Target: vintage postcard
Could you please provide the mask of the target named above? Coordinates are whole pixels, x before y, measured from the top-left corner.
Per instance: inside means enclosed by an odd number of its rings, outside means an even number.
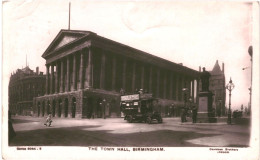
[[[2,2],[3,9],[2,70],[2,159],[198,159],[231,159],[252,160],[259,159],[259,3],[255,1],[142,1],[45,0],[7,0]]]

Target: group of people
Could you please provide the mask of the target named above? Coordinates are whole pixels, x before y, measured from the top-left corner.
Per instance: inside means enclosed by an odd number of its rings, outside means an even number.
[[[197,119],[197,108],[194,104],[191,108],[187,107],[183,106],[185,107],[182,107],[181,112],[181,121],[182,123],[187,122],[187,119],[186,118],[188,114],[188,111],[191,110],[192,112],[192,119],[193,123],[196,123]]]

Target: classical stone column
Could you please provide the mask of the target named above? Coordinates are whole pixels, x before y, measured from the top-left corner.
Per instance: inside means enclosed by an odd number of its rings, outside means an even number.
[[[85,51],[84,54],[85,54],[84,57],[84,62],[85,60],[84,67],[85,67],[84,70],[85,71],[84,76],[85,76],[84,79],[84,87],[87,88],[88,88],[89,84],[88,79],[88,49],[83,50]]]
[[[186,86],[184,87],[188,88],[187,101],[189,100],[191,91],[191,86],[190,79],[188,78],[186,78],[184,82],[185,82]]]
[[[72,78],[73,86],[73,91],[77,90],[76,89],[76,53],[74,53],[73,58],[73,80]]]
[[[81,50],[80,55],[80,73],[79,71],[80,77],[79,75],[80,79],[80,89],[83,89],[84,83],[84,79],[83,81],[84,75],[83,71],[84,69],[84,57],[83,50]]]
[[[68,101],[68,118],[72,118],[72,107],[73,103],[71,98],[71,101]]]
[[[49,103],[48,105],[48,100],[46,100],[45,105],[45,111],[44,115],[48,115],[48,107]]]
[[[61,117],[64,118],[65,118],[65,99],[62,99],[62,103],[61,108],[62,108],[61,113]]]
[[[49,94],[49,66],[50,65],[46,64],[46,95]]]
[[[62,117],[63,108],[62,107],[63,106],[63,102],[62,99],[61,100],[57,100],[57,108],[58,108],[58,111],[57,111],[58,117]],[[59,111],[60,111],[60,114],[59,114]],[[61,109],[59,110],[59,109]]]
[[[145,70],[144,69],[144,65],[142,65],[141,68],[141,88],[144,89],[144,74]]]
[[[55,100],[55,104],[54,101],[52,99],[52,106],[54,107],[55,105],[55,115],[53,116],[58,117],[58,112],[56,111],[58,111],[57,107],[58,109],[57,101],[59,100]]]
[[[116,77],[116,64],[117,66],[116,61],[116,57],[114,54],[112,62],[112,90],[115,91]]]
[[[54,66],[52,63],[51,68],[51,85],[50,83],[51,88],[50,86],[51,90],[50,93],[52,94],[54,90],[54,86],[55,86],[53,81],[54,79]]]
[[[175,92],[176,96],[176,101],[178,101],[180,99],[179,94],[179,75],[176,74],[176,94]]]
[[[196,79],[197,84],[196,82],[197,86],[196,87],[196,93],[195,91],[196,95],[196,101],[198,104],[199,100],[199,89],[200,85],[199,87],[200,82],[199,84],[200,79]]]
[[[37,104],[37,109],[38,111],[37,114],[39,118],[42,114],[42,106],[40,101],[38,101]],[[38,105],[38,103],[39,103],[39,104]],[[38,113],[39,113],[39,114],[38,115]]]
[[[63,78],[64,72],[64,68],[62,67],[64,67],[63,63],[64,65],[62,58],[61,61],[61,69],[60,73],[61,71],[60,76],[61,74],[60,79],[60,92],[63,92],[64,80],[64,76]]]
[[[181,92],[183,88],[188,86],[185,86],[185,79],[183,75],[181,77]],[[181,99],[183,102],[184,98],[184,94],[182,92],[181,96],[182,94]]]
[[[55,85],[55,93],[58,93],[59,91],[59,64],[57,60],[56,65],[56,72]]]
[[[126,63],[126,59],[124,56],[123,63],[123,72],[122,76],[123,74],[122,79],[122,86],[125,91],[126,85],[126,67],[127,61]]]
[[[167,97],[167,73],[165,70],[164,74],[164,78],[163,87],[163,98],[166,99]]]
[[[132,74],[133,72],[132,81],[132,92],[135,92],[135,87],[136,73],[136,63],[134,60],[133,65],[133,70]]]
[[[51,115],[52,117],[53,115],[53,111],[52,113],[53,109],[53,103],[51,99],[50,102],[50,106],[49,111]]]
[[[156,96],[159,97],[160,91],[160,70],[158,67],[157,72],[157,85]]]
[[[150,70],[149,79],[149,92],[152,93],[153,92],[152,89],[152,81],[153,75],[152,77],[153,71],[152,66],[150,66]]]
[[[106,77],[105,73],[106,59],[106,53],[105,55],[104,50],[102,50],[101,63],[100,79],[100,89],[104,89],[105,87],[105,75]]]
[[[68,55],[67,57],[67,74],[66,87],[66,92],[69,92],[70,90],[70,60]]]
[[[169,99],[173,99],[173,75],[171,71],[170,76],[170,84],[169,91],[170,89],[169,95]]]
[[[195,88],[194,83],[195,85],[194,80],[193,78],[192,83],[192,87],[191,91],[192,89],[192,94],[191,95],[194,102],[195,102],[194,96]]]
[[[189,82],[190,90],[190,99],[191,97],[193,101],[193,83],[191,78]]]
[[[189,92],[189,97],[188,98],[192,97],[192,85],[191,87],[192,82],[189,78],[187,81]]]
[[[89,48],[88,57],[88,63],[87,68],[86,72],[87,70],[86,75],[87,76],[86,79],[87,77],[88,86],[85,86],[90,88],[93,87],[92,84],[92,75],[93,77],[92,72],[92,66],[93,68],[92,59],[92,50],[93,49]]]
[[[40,116],[43,117],[45,113],[45,103],[44,99],[42,103],[41,101],[41,111]]]

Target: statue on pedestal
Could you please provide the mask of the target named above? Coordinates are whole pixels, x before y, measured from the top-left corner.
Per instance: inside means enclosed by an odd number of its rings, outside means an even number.
[[[209,72],[205,70],[205,67],[203,67],[203,72],[202,72],[200,77],[201,81],[202,89],[199,94],[199,102],[198,113],[197,118],[198,122],[210,123],[214,123],[218,120],[214,117],[212,104],[213,100],[212,97],[213,95],[211,91],[209,89],[209,80],[210,76],[211,76]]]
[[[205,70],[205,67],[203,67],[203,72],[201,74],[202,90],[203,91],[209,91],[209,80],[210,76],[211,76],[209,72]]]

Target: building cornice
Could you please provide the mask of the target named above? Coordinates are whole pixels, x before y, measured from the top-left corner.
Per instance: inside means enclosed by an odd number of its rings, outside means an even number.
[[[85,48],[91,47],[95,47],[110,51],[128,58],[134,59],[143,63],[150,64],[154,65],[161,68],[166,69],[182,74],[189,74],[189,76],[199,78],[200,72],[173,62],[167,60],[150,54],[148,53],[131,47],[109,39],[99,36],[95,33],[87,31],[61,30],[46,50],[42,56],[46,61],[46,66],[64,57],[79,51]],[[51,50],[62,37],[62,36],[66,34],[80,34],[84,35],[52,51]]]

